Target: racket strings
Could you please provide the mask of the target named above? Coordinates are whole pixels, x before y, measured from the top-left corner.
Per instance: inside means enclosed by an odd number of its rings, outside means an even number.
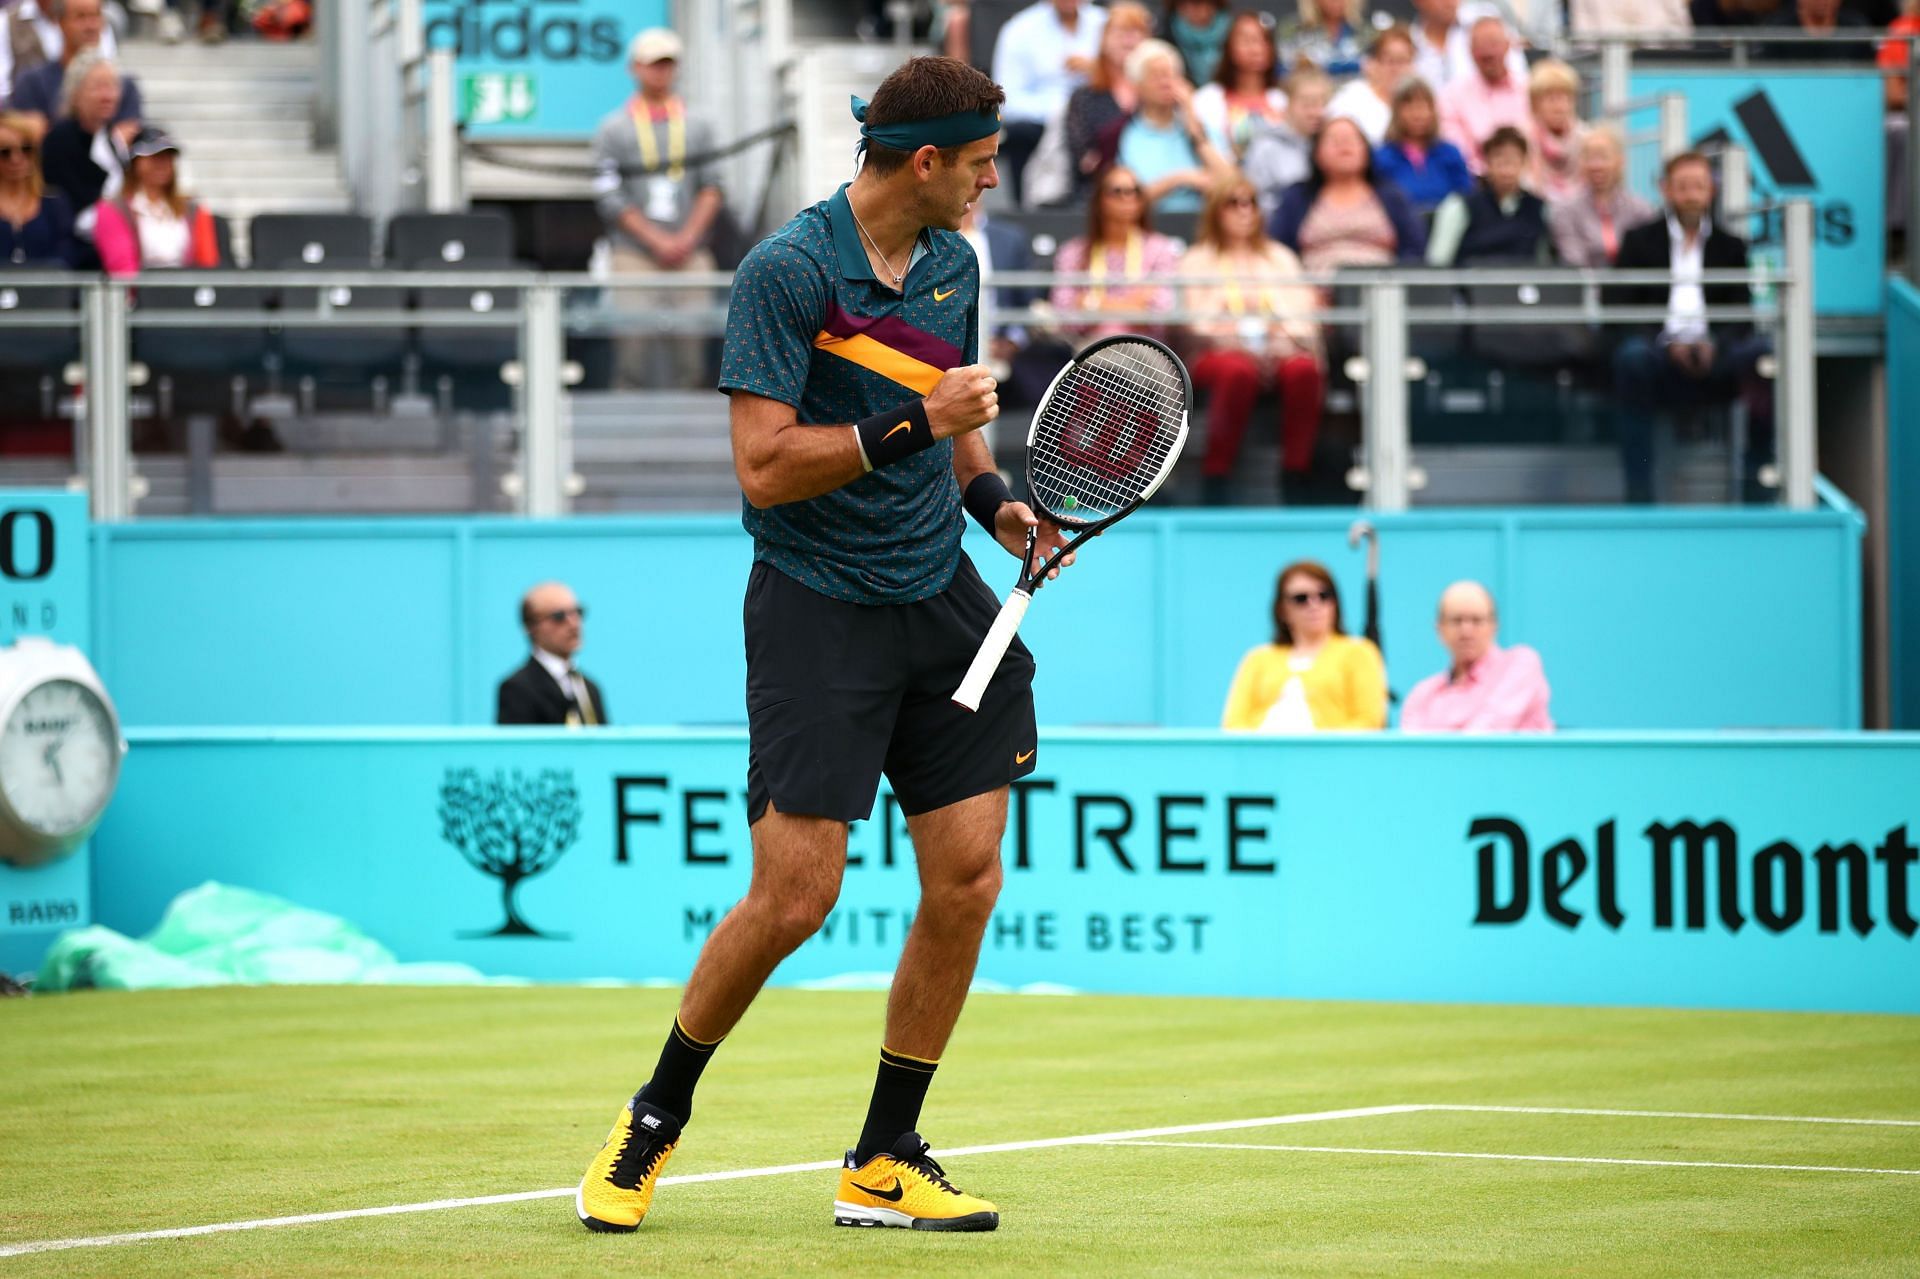
[[[1092,523],[1136,503],[1160,473],[1179,444],[1186,405],[1186,383],[1176,367],[1156,347],[1113,344],[1071,369],[1042,408],[1028,466],[1036,497],[1052,514],[1074,523]]]

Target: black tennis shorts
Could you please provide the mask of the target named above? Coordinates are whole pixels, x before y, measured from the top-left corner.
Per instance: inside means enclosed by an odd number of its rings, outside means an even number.
[[[963,553],[949,588],[922,602],[892,605],[858,605],[818,594],[763,562],[753,564],[744,603],[749,723],[748,816],[757,823],[771,801],[780,812],[852,821],[870,818],[883,772],[905,814],[918,815],[1004,786],[1034,770],[1038,739],[1031,685],[1035,661],[1016,636],[976,712],[968,712],[950,700],[1001,605]]]

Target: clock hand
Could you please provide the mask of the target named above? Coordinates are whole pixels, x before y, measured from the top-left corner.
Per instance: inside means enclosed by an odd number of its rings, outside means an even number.
[[[64,779],[57,761],[57,756],[63,741],[57,740],[49,743],[44,754],[44,763],[52,772],[57,782],[64,787]]]

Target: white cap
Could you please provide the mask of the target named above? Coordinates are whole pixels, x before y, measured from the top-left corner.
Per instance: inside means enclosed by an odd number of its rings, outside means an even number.
[[[666,59],[680,60],[683,55],[683,42],[673,30],[661,26],[640,31],[632,40],[629,50],[629,63],[647,65]]]

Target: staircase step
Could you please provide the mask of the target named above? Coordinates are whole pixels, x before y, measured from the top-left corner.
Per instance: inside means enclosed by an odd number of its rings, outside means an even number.
[[[149,117],[179,138],[184,152],[183,185],[232,223],[236,254],[244,263],[248,256],[251,218],[264,213],[343,212],[353,207],[336,151],[313,148],[312,106],[318,92],[320,48],[313,40],[285,43],[239,37],[219,46],[203,46],[191,40],[170,47],[145,34],[122,44],[122,62],[140,81]]]
[[[245,101],[183,100],[167,104],[153,103],[147,113],[155,119],[163,118],[171,122],[203,121],[248,127],[256,123],[299,124],[304,127],[310,127],[308,99],[278,104],[267,111],[258,111]]]
[[[286,154],[290,151],[309,151],[312,146],[312,128],[306,122],[274,123],[255,122],[245,125],[245,133],[236,133],[233,128],[205,122],[197,122],[181,127],[154,112],[151,117],[166,124],[168,131],[182,144],[190,158],[198,151],[216,152],[221,155],[235,157],[249,156],[270,157]]]
[[[275,43],[252,40],[233,40],[219,46],[205,46],[190,42],[170,46],[156,40],[132,39],[121,43],[121,62],[137,74],[149,70],[164,72],[222,71],[263,69],[310,70],[320,65],[320,50],[313,42]]]

